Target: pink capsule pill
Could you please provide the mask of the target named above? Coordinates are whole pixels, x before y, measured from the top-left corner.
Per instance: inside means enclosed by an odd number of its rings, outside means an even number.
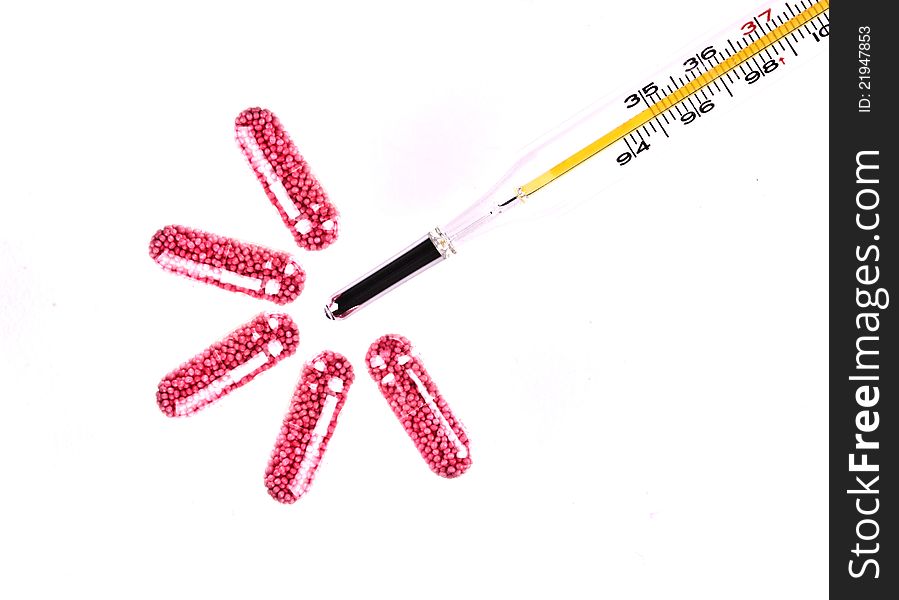
[[[468,438],[462,424],[454,415],[425,368],[420,358],[410,342],[405,337],[393,334],[382,336],[371,345],[366,356],[366,363],[369,373],[407,433],[432,471],[443,477],[452,478],[463,474],[471,465]]]
[[[335,241],[338,233],[338,220],[339,214],[277,117],[269,110],[259,107],[246,109],[238,115],[235,121],[236,139],[243,153],[264,189],[266,194],[277,210],[299,246],[308,250],[321,250]]]
[[[188,416],[200,410],[233,390],[247,383],[261,373],[295,352],[299,342],[299,334],[296,324],[288,315],[279,313],[262,313],[184,363],[164,377],[159,383],[157,393],[157,404],[164,414],[171,417]]]
[[[345,402],[348,390],[354,379],[354,372],[346,358],[336,352],[324,351],[304,365],[300,379],[292,398],[265,472],[265,485],[272,498],[286,504],[293,503],[308,491],[336,426],[339,414]]]
[[[282,304],[292,302],[302,291],[305,284],[305,273],[295,259],[286,253],[180,225],[170,225],[156,232],[149,245],[150,257],[164,269],[217,287]]]

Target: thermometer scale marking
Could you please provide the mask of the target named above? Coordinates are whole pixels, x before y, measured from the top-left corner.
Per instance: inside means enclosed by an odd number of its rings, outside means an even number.
[[[692,102],[692,97],[715,82],[751,61],[755,68],[755,73],[764,73],[766,67],[757,63],[756,58],[764,51],[769,58],[767,64],[774,60],[770,55],[768,48],[781,41],[796,30],[802,33],[800,28],[829,9],[829,0],[821,0],[808,7],[773,29],[759,36],[751,43],[741,48],[733,48],[734,52],[724,60],[687,82],[680,80],[680,86],[636,115],[519,188],[518,198],[527,197],[610,146],[637,130],[686,101],[691,101],[694,115],[701,113],[704,102],[697,108]],[[752,24],[749,34],[760,32],[762,28],[755,17],[746,24]],[[678,85],[672,77],[674,85]]]

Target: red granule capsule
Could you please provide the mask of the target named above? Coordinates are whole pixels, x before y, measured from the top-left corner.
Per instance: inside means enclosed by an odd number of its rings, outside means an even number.
[[[346,358],[336,352],[324,351],[305,364],[282,425],[265,472],[265,485],[273,499],[286,504],[293,503],[308,491],[337,423],[338,417],[354,378],[354,372]]]
[[[406,337],[391,334],[383,336],[372,344],[366,356],[368,371],[404,428],[433,472],[443,477],[452,478],[463,474],[471,465],[468,437],[461,423],[454,415],[426,370],[417,352]]]
[[[256,298],[268,299],[278,304],[290,303],[303,291],[306,275],[294,258],[288,254],[230,238],[179,225],[170,225],[156,232],[149,245],[150,257],[166,270],[231,291],[243,293]]]
[[[269,110],[257,107],[244,110],[235,120],[235,131],[237,142],[273,205],[277,208],[283,221],[287,225],[299,246],[308,250],[321,250],[335,241],[338,233],[338,212],[317,180],[276,116]]]
[[[191,415],[231,391],[247,383],[260,373],[270,368],[296,351],[299,341],[299,334],[296,324],[288,315],[277,313],[262,313],[249,322],[241,326],[164,377],[158,385],[157,402],[161,412],[171,417]]]

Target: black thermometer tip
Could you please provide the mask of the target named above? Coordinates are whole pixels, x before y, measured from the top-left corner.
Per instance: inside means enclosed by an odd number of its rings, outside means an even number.
[[[445,258],[446,254],[439,249],[433,238],[429,234],[404,251],[352,284],[335,294],[324,308],[325,316],[331,320],[341,320],[403,282]]]

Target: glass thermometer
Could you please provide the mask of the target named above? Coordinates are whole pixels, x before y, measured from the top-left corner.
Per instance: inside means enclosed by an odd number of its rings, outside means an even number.
[[[722,39],[698,47],[694,54],[679,62],[668,72],[628,94],[616,109],[588,108],[533,145],[505,176],[474,204],[443,227],[436,227],[404,250],[332,296],[324,310],[329,319],[343,319],[423,271],[455,254],[464,242],[498,217],[533,199],[550,200],[550,196],[564,197],[567,190],[581,181],[601,181],[610,169],[619,169],[640,158],[656,141],[669,138],[679,130],[713,114],[716,105],[750,86],[755,86],[771,75],[784,69],[801,55],[824,47],[829,34],[829,0],[804,0],[764,6],[722,33]]]

